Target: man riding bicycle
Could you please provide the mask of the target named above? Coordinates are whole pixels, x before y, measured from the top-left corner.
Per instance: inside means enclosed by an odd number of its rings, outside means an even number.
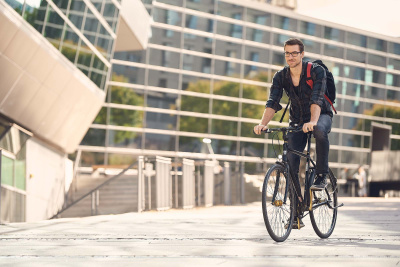
[[[326,177],[329,171],[328,163],[329,147],[328,133],[331,131],[333,112],[329,103],[324,96],[326,92],[326,73],[324,68],[317,64],[313,63],[311,70],[311,77],[313,81],[313,87],[312,89],[307,85],[306,80],[307,62],[303,61],[304,53],[304,45],[301,40],[295,38],[291,38],[284,43],[284,48],[285,60],[288,65],[274,75],[269,97],[260,124],[254,127],[254,132],[259,135],[262,131],[267,129],[268,125],[275,113],[282,109],[280,102],[284,89],[290,100],[290,126],[296,125],[302,125],[303,132],[290,132],[288,135],[288,144],[289,148],[299,151],[303,151],[307,142],[307,132],[313,131],[316,142],[316,171],[317,177],[314,183],[311,187],[312,190],[322,190],[327,186]],[[288,157],[294,180],[299,181],[298,174],[300,161],[300,157],[293,153],[289,153]],[[301,228],[305,225],[301,222]]]

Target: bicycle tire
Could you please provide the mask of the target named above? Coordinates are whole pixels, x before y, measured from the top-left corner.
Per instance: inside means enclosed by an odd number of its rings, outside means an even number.
[[[322,205],[310,211],[310,219],[314,230],[317,235],[321,238],[328,238],[333,232],[336,224],[337,216],[337,209],[332,209],[327,206],[329,205]],[[330,203],[331,207],[335,207],[338,205],[337,194],[337,190],[336,179],[330,168],[327,179],[328,186],[324,190],[320,191],[314,191],[312,195],[313,197],[313,206],[326,200],[331,201]]]
[[[290,234],[292,227],[295,210],[295,198],[290,194],[293,194],[292,187],[284,174],[284,170],[283,166],[276,164],[271,167],[267,172],[264,180],[262,194],[262,207],[264,222],[268,232],[272,239],[277,242],[282,242],[286,240]],[[273,196],[275,193],[275,199],[273,203]],[[286,196],[286,201],[285,198],[285,193],[287,191]]]

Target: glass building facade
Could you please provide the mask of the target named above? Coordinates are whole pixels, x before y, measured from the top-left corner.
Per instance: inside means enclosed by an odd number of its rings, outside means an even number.
[[[87,76],[101,89],[105,89],[109,69],[111,65],[112,52],[116,33],[119,11],[118,7],[119,1],[108,0],[24,0],[5,0],[12,7],[80,70]]]
[[[210,137],[217,159],[236,162],[246,161],[246,171],[261,170],[257,163],[271,163],[276,160],[271,136],[255,136],[252,132],[253,126],[259,123],[268,97],[273,75],[284,66],[283,43],[290,37],[300,38],[304,41],[307,60],[321,59],[334,74],[337,90],[336,108],[339,113],[333,117],[333,128],[330,134],[330,166],[335,172],[344,167],[355,169],[360,164],[369,164],[371,140],[371,122],[392,125],[391,150],[400,150],[400,40],[298,15],[293,12],[250,1],[178,0],[160,0],[156,1],[143,1],[154,20],[151,39],[147,50],[138,52],[118,52],[113,56],[111,80],[108,84],[106,102],[81,144],[83,167],[95,164],[119,164],[132,162],[138,154],[161,155],[172,157],[205,158],[209,154],[201,139]],[[270,124],[277,126],[282,112],[278,112]],[[79,61],[79,52],[75,53],[75,61]],[[288,103],[285,96],[280,103]],[[40,31],[46,28],[38,25]]]

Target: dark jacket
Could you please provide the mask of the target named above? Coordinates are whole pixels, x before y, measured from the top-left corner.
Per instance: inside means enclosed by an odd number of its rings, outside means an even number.
[[[329,102],[325,99],[324,95],[326,91],[326,76],[325,69],[316,63],[313,64],[310,74],[313,81],[313,90],[306,84],[307,72],[307,62],[303,61],[302,71],[298,88],[299,89],[295,91],[288,65],[281,70],[275,73],[270,91],[269,98],[265,106],[275,110],[276,112],[282,109],[282,107],[279,103],[281,99],[284,90],[289,97],[291,102],[290,107],[290,119],[291,123],[302,124],[310,121],[311,117],[311,113],[310,108],[311,104],[316,104],[321,107],[321,114],[326,114],[333,115]]]

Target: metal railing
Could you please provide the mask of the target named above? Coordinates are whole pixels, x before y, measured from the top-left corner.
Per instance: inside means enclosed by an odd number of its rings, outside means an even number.
[[[109,199],[117,197],[123,201],[125,212],[136,211],[141,212],[147,210],[166,210],[173,207],[186,209],[201,206],[209,207],[217,204],[231,205],[233,202],[238,203],[238,194],[240,178],[236,172],[232,177],[230,162],[224,162],[223,168],[214,160],[198,161],[177,158],[174,163],[170,158],[157,156],[151,157],[139,156],[137,162],[133,163],[116,175],[108,179],[71,203],[67,205],[51,218],[59,217],[60,214],[74,206],[89,196],[91,205],[88,215],[93,215],[113,213],[112,205],[116,205]],[[110,187],[104,188],[104,187],[122,176],[126,178]],[[85,204],[87,208],[89,204],[84,203],[77,208],[78,211],[83,211]],[[133,168],[136,165],[137,171],[131,171],[125,174],[128,170]],[[130,190],[126,189],[125,183],[130,184]],[[91,175],[86,175],[84,179],[90,180]],[[98,173],[98,169],[93,168],[93,171]],[[107,170],[107,165],[101,167]],[[100,196],[100,190],[105,191]]]

